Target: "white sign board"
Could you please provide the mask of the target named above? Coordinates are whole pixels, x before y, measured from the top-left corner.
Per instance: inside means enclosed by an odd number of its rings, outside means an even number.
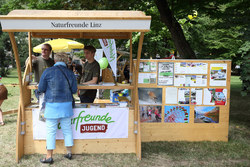
[[[5,30],[58,30],[149,30],[150,28],[150,24],[151,20],[98,20],[63,20],[33,19],[3,19],[1,20],[2,29]]]
[[[128,138],[128,122],[129,108],[75,108],[73,111],[74,115],[72,116],[71,121],[73,133],[73,139],[96,139],[119,138]],[[33,140],[46,140],[46,123],[38,120],[39,114],[39,109],[32,109],[33,129]],[[58,124],[58,131],[57,129],[56,139],[63,139],[63,134],[60,128],[60,124]]]

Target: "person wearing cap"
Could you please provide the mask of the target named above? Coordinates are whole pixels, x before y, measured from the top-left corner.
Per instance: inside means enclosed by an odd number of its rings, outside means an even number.
[[[0,84],[0,107],[1,107],[1,106],[3,102],[3,101],[7,99],[8,91],[5,86],[1,83]],[[1,108],[0,109],[0,126],[3,126],[5,124],[3,120],[2,112]],[[0,79],[1,81],[1,77],[0,75]]]

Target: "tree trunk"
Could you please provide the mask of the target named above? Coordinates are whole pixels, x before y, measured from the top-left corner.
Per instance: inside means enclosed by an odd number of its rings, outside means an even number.
[[[167,0],[154,0],[160,13],[161,19],[165,24],[168,28],[170,32],[175,46],[181,57],[189,59],[196,58],[194,51],[192,49],[187,41],[185,37],[182,29],[180,25],[175,18],[172,13],[172,12],[169,7]]]

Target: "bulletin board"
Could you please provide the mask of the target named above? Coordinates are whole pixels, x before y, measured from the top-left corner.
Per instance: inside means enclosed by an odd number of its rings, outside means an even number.
[[[141,134],[142,142],[159,141],[228,141],[229,116],[230,96],[231,60],[169,60],[163,59],[149,60],[141,59],[140,61],[138,79],[138,86],[139,106],[141,129]]]

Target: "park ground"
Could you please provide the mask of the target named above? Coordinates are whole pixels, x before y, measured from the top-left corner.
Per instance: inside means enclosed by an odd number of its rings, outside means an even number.
[[[232,76],[231,81],[231,95],[230,114],[229,133],[228,142],[210,142],[206,141],[202,142],[186,142],[182,141],[174,142],[156,142],[142,143],[142,161],[137,160],[135,154],[90,154],[74,155],[74,159],[70,161],[57,154],[54,157],[55,162],[52,166],[68,167],[75,166],[75,167],[82,166],[92,167],[101,166],[115,167],[120,166],[132,167],[137,166],[143,167],[146,166],[190,166],[194,167],[207,166],[225,167],[223,166],[238,167],[250,166],[250,97],[242,97],[240,93],[241,87],[241,82],[238,76]],[[16,164],[15,157],[15,139],[17,114],[12,114],[10,115],[5,115],[4,119],[6,124],[5,126],[0,127],[0,167],[8,167],[19,166],[23,167],[27,166],[31,167],[36,166],[49,166],[38,161],[44,155],[37,154],[24,156],[18,165]],[[2,106],[3,111],[7,111],[12,109],[16,109],[18,105],[19,95],[19,87],[7,86],[18,82],[17,73],[13,70],[10,75],[2,80],[9,90],[8,100],[5,101]]]

